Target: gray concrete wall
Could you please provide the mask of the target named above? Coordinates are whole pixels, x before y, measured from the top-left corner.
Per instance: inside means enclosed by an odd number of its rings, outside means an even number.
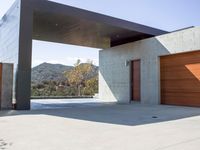
[[[16,79],[16,75],[18,67],[19,46],[19,38],[20,20],[20,4],[21,6],[20,0],[17,0],[13,5],[3,17],[0,21],[0,62],[7,63],[13,63],[14,65],[14,80],[15,78],[13,89],[13,101],[15,101],[15,91],[16,91],[15,87]]]
[[[114,101],[122,103],[128,103],[130,100],[130,65],[126,66],[125,62],[130,60],[141,59],[141,103],[158,104],[160,103],[160,75],[159,56],[167,55],[177,53],[198,50],[200,50],[200,27],[192,28],[151,38],[111,48],[100,51],[99,59],[100,61],[99,94],[100,98],[106,100],[110,101]]]
[[[13,65],[11,64],[3,64],[2,67],[2,77],[1,98],[1,109],[12,109],[12,97],[13,93],[12,95],[13,87]]]
[[[25,110],[30,109],[30,97],[31,75],[31,68],[32,46],[32,31],[33,25],[32,27],[33,19],[33,11],[32,0],[17,0],[9,10],[4,16],[0,22],[0,62],[7,63],[13,63],[14,65],[14,75],[13,98],[13,102],[16,102],[16,108],[19,110]]]

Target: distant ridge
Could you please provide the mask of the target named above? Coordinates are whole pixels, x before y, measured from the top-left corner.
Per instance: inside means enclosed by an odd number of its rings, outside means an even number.
[[[44,81],[51,81],[49,80],[58,81],[62,81],[67,79],[65,78],[63,73],[64,71],[68,71],[74,68],[72,67],[74,66],[67,66],[60,64],[53,64],[47,63],[43,63],[33,68],[32,69],[32,82],[37,83],[35,84],[42,83]]]
[[[47,63],[43,63],[33,68],[32,69],[32,83],[37,84],[42,83],[44,81],[54,81],[59,82],[66,81],[67,79],[64,75],[63,73],[66,71],[69,71],[75,67],[71,66],[68,66],[60,64],[53,64]],[[94,65],[88,77],[89,78],[91,78],[97,75],[98,75],[98,73],[99,67]],[[82,63],[81,66],[85,66],[83,65],[87,63]]]

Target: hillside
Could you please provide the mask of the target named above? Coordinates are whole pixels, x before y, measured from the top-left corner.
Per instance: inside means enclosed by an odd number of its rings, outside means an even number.
[[[54,81],[58,82],[60,81],[64,81],[67,79],[65,78],[63,73],[66,71],[71,71],[69,70],[73,69],[73,66],[67,66],[59,64],[51,64],[47,63],[43,63],[33,68],[32,69],[32,83],[38,84],[43,82],[44,81]]]
[[[92,96],[96,93],[98,93],[98,73],[99,67],[91,64],[83,63],[82,63],[75,67],[71,66],[67,66],[59,64],[54,64],[44,63],[32,68],[32,79],[31,90],[32,96],[76,96],[85,95]],[[83,76],[78,73],[77,75],[77,70],[78,68],[80,72],[89,66],[90,69],[89,69],[85,75],[85,72]],[[74,80],[74,78],[77,82],[75,85]],[[79,81],[78,83],[79,79],[81,79],[80,82]],[[67,76],[68,78],[65,77]],[[78,86],[79,88],[76,87]]]

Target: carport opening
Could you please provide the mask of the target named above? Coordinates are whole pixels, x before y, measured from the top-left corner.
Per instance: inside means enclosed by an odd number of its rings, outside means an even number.
[[[38,1],[33,3],[33,13],[28,14],[33,15],[31,19],[28,16],[30,22],[33,21],[33,30],[27,29],[29,34],[32,35],[32,39],[37,40],[68,44],[90,47],[95,48],[105,49],[131,42],[132,42],[162,34],[167,32],[145,26],[133,23],[119,19],[77,8],[60,4],[55,3],[48,1]],[[53,48],[54,53],[50,54],[51,45],[48,49],[42,49],[36,54],[46,57],[52,55],[54,56],[60,53],[62,56],[66,56],[66,59],[69,55],[68,51],[69,52],[74,50],[66,50],[67,53],[61,52],[59,48]],[[61,90],[66,83],[60,83],[52,88],[50,86],[46,91],[53,93],[49,91],[56,89]],[[81,57],[79,52],[89,55],[94,49],[87,52],[84,48],[84,50],[76,53],[76,57]],[[35,41],[33,41],[33,65],[35,60],[34,59],[34,54],[37,49],[35,49]],[[79,90],[79,94],[73,94],[65,93],[64,95],[74,96],[81,95]],[[81,82],[81,86],[78,87],[79,89],[86,86],[86,83]],[[62,59],[56,60],[56,63],[62,63]],[[49,85],[54,85],[54,82],[50,82]],[[35,88],[34,83],[32,83],[32,88]],[[37,88],[44,88],[45,83],[43,86]],[[32,96],[35,92],[32,89]],[[45,96],[43,93],[38,96]],[[42,54],[43,51],[47,51],[43,55]],[[26,17],[23,22],[26,22]],[[54,96],[54,93],[49,96]],[[87,59],[91,59],[89,56]],[[75,73],[73,77],[76,77]],[[44,78],[48,78],[48,75]],[[29,103],[25,104],[29,106]],[[53,58],[52,61],[55,63]],[[82,95],[86,95],[85,93]]]
[[[98,99],[98,85],[99,63],[99,49],[65,44],[56,43],[33,40],[32,53],[32,62],[31,85],[31,109],[61,108],[68,106],[74,106],[78,104],[88,104],[100,102]]]

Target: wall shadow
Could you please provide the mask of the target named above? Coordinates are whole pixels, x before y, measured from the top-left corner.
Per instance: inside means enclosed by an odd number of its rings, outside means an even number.
[[[101,123],[120,125],[132,126],[149,124],[175,120],[181,119],[189,117],[200,116],[200,108],[184,107],[171,106],[161,105],[143,105],[134,103],[132,104],[127,105],[119,104],[105,104],[100,106],[78,107],[58,109],[35,110],[27,111],[4,111],[0,112],[0,117],[12,116],[25,115],[32,117],[34,115],[45,115],[65,118],[66,119],[74,119],[94,122]]]

